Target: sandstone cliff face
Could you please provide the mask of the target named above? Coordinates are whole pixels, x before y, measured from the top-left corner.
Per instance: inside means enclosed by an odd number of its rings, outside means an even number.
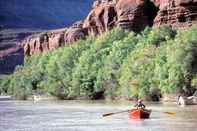
[[[117,11],[118,15],[118,25],[124,29],[128,30],[138,32],[142,30],[147,26],[152,26],[152,22],[157,12],[157,10],[153,3],[148,1],[145,2],[144,0],[119,0],[116,6]]]
[[[83,24],[83,28],[87,29],[89,34],[97,35],[102,33],[111,29],[115,26],[117,19],[117,13],[115,7],[116,2],[115,2],[111,0],[104,0],[100,1],[95,1],[93,8],[85,20]]]
[[[72,43],[78,39],[82,39],[91,34],[95,35],[99,35],[111,29],[116,26],[119,26],[126,30],[138,32],[143,30],[147,26],[153,26],[157,27],[163,25],[169,25],[173,27],[187,27],[192,25],[197,22],[197,0],[136,0],[96,0],[93,5],[92,9],[89,14],[84,21],[79,22],[68,28],[63,29],[55,31],[51,31],[39,34],[35,36],[28,37],[23,43],[26,55],[31,55],[35,53],[39,53],[52,50],[62,46],[66,43]]]
[[[64,35],[64,39],[65,43],[72,43],[80,39],[84,39],[88,34],[88,30],[85,28],[83,28],[83,21],[79,21],[75,23],[71,26],[71,27],[67,29]]]
[[[156,4],[159,7],[159,11],[154,21],[154,26],[168,25],[174,27],[187,27],[192,25],[196,23],[197,23],[197,0],[155,0]]]
[[[58,30],[54,30],[38,34],[27,37],[22,43],[23,47],[24,45],[24,50],[25,54],[30,56],[31,55],[35,54],[36,53],[46,52],[57,48],[62,46],[64,43],[64,34],[66,30],[67,29],[62,29]]]
[[[67,43],[72,43],[77,40],[85,38],[88,34],[87,30],[84,28],[82,28],[83,22],[80,21],[75,23],[69,28],[66,28],[54,30],[52,30],[38,34],[30,36],[23,40],[22,44],[24,48],[24,51],[25,55],[31,56],[31,55],[39,53],[46,52],[56,49],[63,46]]]

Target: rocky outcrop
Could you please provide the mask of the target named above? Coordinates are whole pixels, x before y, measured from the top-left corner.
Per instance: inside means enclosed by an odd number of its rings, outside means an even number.
[[[155,17],[157,13],[157,9],[153,2],[141,0],[118,0],[116,3],[116,0],[98,0],[93,4],[93,8],[85,20],[83,27],[88,29],[89,33],[94,34],[100,34],[111,29],[115,26],[119,26],[126,30],[132,30],[138,32],[142,30],[147,26],[152,26],[153,22],[153,20]]]
[[[151,26],[158,27],[162,25],[168,25],[174,27],[187,27],[197,23],[197,0],[95,0],[92,9],[88,15],[83,21],[77,22],[70,27],[56,30],[47,31],[40,33],[40,31],[32,31],[34,32],[25,31],[14,33],[8,33],[4,34],[5,31],[0,31],[0,74],[10,73],[14,71],[16,65],[20,65],[23,64],[24,54],[30,56],[34,54],[50,51],[63,46],[67,43],[67,44],[72,43],[80,39],[84,39],[88,35],[99,35],[105,32],[110,30],[114,27],[119,26],[126,30],[138,32],[142,30],[147,26]],[[1,30],[2,30],[3,26],[0,26]],[[24,39],[22,43],[20,39]],[[34,34],[30,36],[30,34]]]
[[[154,26],[158,27],[159,26],[164,25],[168,25],[174,27],[188,27],[196,23],[197,23],[197,0],[152,0],[155,2],[159,9],[159,11],[154,21]]]
[[[67,30],[65,33],[64,38],[65,43],[72,43],[80,39],[84,39],[88,34],[88,30],[85,28],[83,28],[83,21],[79,21],[75,23],[68,29]]]
[[[95,1],[93,5],[93,8],[85,20],[83,24],[83,28],[87,29],[89,34],[97,35],[102,33],[106,31],[108,31],[114,27],[116,23],[117,19],[117,13],[115,8],[116,2],[112,0],[104,0],[100,1]]]
[[[111,30],[114,26],[119,26],[126,30],[138,32],[143,30],[147,26],[153,26],[157,27],[163,25],[169,25],[173,27],[187,27],[192,25],[197,22],[197,0],[96,0],[93,5],[92,9],[89,14],[84,21],[77,22],[72,26],[70,28],[66,28],[58,30],[53,30],[29,37],[23,41],[26,56],[27,55],[31,55],[35,53],[38,53],[52,50],[62,46],[66,43],[72,43],[77,40],[82,39],[91,34],[95,35],[99,35],[107,31]]]
[[[156,16],[157,10],[153,3],[149,1],[139,0],[119,0],[116,6],[116,8],[118,16],[118,25],[124,29],[132,31],[138,32],[142,30],[147,26],[152,26],[152,22],[155,16]]]
[[[26,55],[30,56],[34,54],[45,52],[47,52],[58,48],[63,46],[67,43],[72,43],[77,40],[85,38],[88,34],[87,30],[84,28],[82,28],[83,24],[83,22],[81,21],[74,23],[70,28],[56,29],[58,30],[52,30],[34,35],[28,37],[24,40],[23,40],[22,44],[24,47],[24,51]]]
[[[53,30],[35,35],[28,37],[23,41],[24,49],[25,54],[29,56],[38,53],[50,51],[59,47],[63,46],[67,43],[72,43],[80,39],[84,39],[87,35],[93,34],[94,35],[98,35],[113,28],[115,25],[116,20],[117,22],[117,16],[115,8],[115,1],[111,0],[98,0],[93,4],[93,8],[91,12],[89,14],[84,21],[80,21],[73,24],[71,27],[57,30]]]
[[[50,31],[34,35],[27,37],[22,43],[23,47],[24,45],[24,50],[25,54],[30,56],[31,55],[35,54],[36,53],[46,52],[57,48],[62,46],[62,44],[63,46],[65,42],[64,39],[64,34],[66,30],[66,27],[65,29],[55,30]]]

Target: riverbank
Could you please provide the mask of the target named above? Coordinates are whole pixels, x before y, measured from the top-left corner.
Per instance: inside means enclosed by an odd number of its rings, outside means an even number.
[[[79,102],[79,103],[83,102],[84,103],[92,103],[97,102],[105,104],[114,105],[116,105],[118,103],[120,105],[133,105],[135,104],[137,99],[130,100],[122,99],[118,99],[114,100],[110,99],[91,100],[86,98],[79,98],[71,100],[66,100],[60,99],[57,97],[49,95],[29,95],[31,96],[26,96],[28,97],[24,100],[19,100],[11,96],[0,96],[0,101],[22,101],[27,102],[31,101],[36,102],[58,102],[65,102],[65,101],[69,103],[75,102],[75,103]],[[156,102],[152,101],[143,100],[144,103],[147,104],[160,103],[166,103],[177,104],[176,97],[176,95],[174,94],[172,95],[170,95],[169,94],[168,99],[164,98],[163,98],[159,101]],[[175,96],[173,97],[171,96]]]
[[[0,101],[5,101],[12,100],[12,97],[10,96],[0,96]]]
[[[63,100],[61,101],[68,100],[81,100],[88,101],[92,100],[87,97],[77,97],[73,99],[60,99],[59,97],[47,94],[41,93],[36,93],[32,95],[29,95],[25,96],[25,99],[17,99],[17,97],[11,96],[2,96],[0,94],[0,98],[2,97],[3,100],[4,97],[7,98],[11,98],[13,100],[29,100],[42,101],[59,100]],[[178,94],[175,93],[173,94],[164,95],[163,97],[159,97],[157,101],[155,102],[177,102],[178,98]],[[138,99],[134,97],[133,99],[126,99],[119,97],[114,98],[116,99],[111,99],[105,98],[107,99],[103,98],[99,99],[96,100],[111,101],[109,102],[117,101],[121,102],[122,101],[135,101]],[[147,99],[143,99],[143,101],[152,102],[150,101],[154,102],[154,100],[153,100],[149,97],[145,98]]]

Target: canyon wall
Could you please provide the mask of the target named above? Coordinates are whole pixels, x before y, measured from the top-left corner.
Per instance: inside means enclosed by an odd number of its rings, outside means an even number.
[[[154,20],[154,26],[168,25],[174,27],[187,27],[192,26],[192,25],[197,23],[197,0],[153,0],[156,4],[154,5],[157,5],[159,9],[158,13],[155,19]]]
[[[131,31],[139,32],[143,30],[147,26],[152,26],[157,27],[162,25],[166,25],[174,27],[180,27],[185,28],[191,26],[197,22],[197,0],[96,0],[93,5],[92,9],[87,17],[82,21],[75,24],[69,28],[65,29],[61,29],[61,31],[50,31],[36,35],[37,36],[32,36],[24,40],[23,43],[26,55],[31,55],[35,53],[47,51],[52,50],[59,47],[64,45],[66,43],[71,43],[79,39],[82,39],[91,34],[95,35],[99,35],[106,31],[110,30],[114,27],[119,26],[126,30]]]
[[[12,73],[17,65],[22,65],[24,60],[24,50],[28,51],[27,55],[31,55],[37,53],[54,49],[60,47],[63,40],[64,35],[62,35],[61,31],[52,31],[46,32],[45,30],[60,28],[64,28],[69,26],[76,21],[83,19],[86,17],[91,8],[91,6],[94,0],[34,0],[0,0],[0,74],[8,74]],[[73,32],[81,32],[77,29],[73,29],[72,33],[68,36],[69,38],[68,42],[75,40],[79,37]],[[21,41],[25,38],[26,38],[22,43]],[[28,37],[32,34],[33,36]],[[22,45],[26,42],[27,44]]]

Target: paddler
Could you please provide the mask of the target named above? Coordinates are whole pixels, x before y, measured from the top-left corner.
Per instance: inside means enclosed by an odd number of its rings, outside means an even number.
[[[135,107],[137,107],[137,109],[142,108],[140,109],[144,109],[146,106],[143,104],[141,99],[140,98],[134,106]]]

